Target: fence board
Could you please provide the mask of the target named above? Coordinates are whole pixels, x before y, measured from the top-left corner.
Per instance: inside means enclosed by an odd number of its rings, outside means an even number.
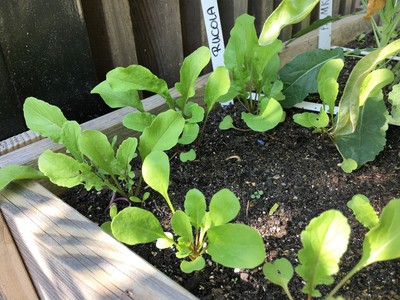
[[[218,3],[220,14],[221,21],[224,40],[226,44],[230,36],[230,30],[233,28],[236,18],[244,13],[247,13],[248,9],[248,4],[247,0],[234,0],[236,1],[228,0],[219,0]]]
[[[129,0],[133,27],[137,49],[138,63],[148,67],[153,73],[165,79],[170,88],[179,78],[179,73],[180,65],[183,59],[183,48],[180,17],[179,0]]]
[[[249,0],[248,7],[249,14],[254,16],[255,18],[255,25],[258,36],[259,35],[262,29],[263,25],[267,18],[272,12],[274,8],[273,3],[272,1],[268,0]]]
[[[340,7],[340,14],[342,15],[346,15],[351,13],[352,3],[354,1],[350,0],[341,0]]]
[[[96,1],[92,0],[81,0],[89,35],[92,52],[96,68],[98,79],[103,80],[107,72],[112,69],[119,66],[126,66],[137,63],[136,51],[128,0],[109,1],[105,0]]]

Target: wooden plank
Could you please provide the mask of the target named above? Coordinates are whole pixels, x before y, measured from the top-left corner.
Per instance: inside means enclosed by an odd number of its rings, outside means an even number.
[[[95,63],[97,74],[99,79],[103,80],[107,72],[112,69],[119,66],[126,66],[137,63],[136,51],[128,0],[109,1],[105,0],[96,1],[90,0],[81,0],[87,26],[93,57]]]
[[[332,25],[332,45],[343,45],[354,39],[356,37],[363,32],[367,32],[371,30],[370,25],[367,21],[364,20],[363,15],[356,15],[354,16],[350,16],[335,22]],[[288,45],[282,50],[280,54],[281,60],[281,67],[288,62],[294,57],[299,54],[317,48],[318,42],[318,31],[313,31],[295,40]]]
[[[38,134],[31,131],[26,131],[22,133],[9,138],[0,142],[0,156],[17,149],[30,144],[36,141],[38,141],[43,138]]]
[[[229,39],[230,35],[230,30],[233,28],[236,18],[244,13],[247,13],[248,7],[248,0],[237,0],[233,1],[229,0],[219,0],[218,3],[221,21],[224,40],[226,44]]]
[[[183,60],[183,47],[181,29],[179,5],[179,0],[129,0],[130,8],[136,44],[138,45],[137,52],[138,62],[148,68],[158,76],[162,78],[167,82],[169,87],[179,80],[179,73],[180,65]]]
[[[352,1],[353,0],[341,0],[340,7],[340,14],[343,15],[347,15],[351,13]]]
[[[172,280],[157,270],[144,260],[104,232],[100,228],[38,184],[33,182],[27,182],[19,184],[12,184],[0,192],[0,207],[23,257],[40,299],[177,299],[197,299]]]
[[[333,0],[333,5],[332,10],[333,16],[338,16],[340,13],[340,2],[342,1],[338,0]]]
[[[6,223],[1,212],[0,213],[0,257],[1,261],[0,266],[0,299],[33,299],[31,300],[39,299],[34,288],[28,273],[22,260]]]

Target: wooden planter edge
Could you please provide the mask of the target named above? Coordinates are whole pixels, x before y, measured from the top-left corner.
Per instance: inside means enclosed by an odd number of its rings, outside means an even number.
[[[21,253],[39,297],[43,299],[108,299],[112,298],[133,299],[195,299],[194,296],[127,248],[107,235],[96,225],[51,193],[52,186],[45,182],[45,186],[31,181],[12,183],[0,192],[0,207],[8,226]],[[47,139],[42,139],[0,156],[0,167],[12,164],[20,164],[35,165],[37,157],[46,149],[62,152],[62,146],[53,143]],[[123,108],[81,125],[83,129],[98,129],[111,137],[118,133],[120,139],[133,133],[124,128],[121,123],[123,116],[134,110],[129,108]],[[369,24],[362,20],[362,16],[358,15],[335,22],[333,26],[332,39],[335,44],[345,44],[359,34],[370,29]],[[296,40],[281,52],[281,61],[286,62],[297,54],[316,48],[318,33],[314,31]],[[145,109],[156,113],[165,109],[164,100],[157,95],[143,100]],[[198,80],[196,89],[203,89],[209,75],[205,75]],[[171,89],[172,96],[177,98],[178,94],[175,89]],[[28,135],[37,140],[37,136]]]

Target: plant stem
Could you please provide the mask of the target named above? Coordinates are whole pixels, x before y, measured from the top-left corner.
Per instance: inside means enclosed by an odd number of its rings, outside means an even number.
[[[141,173],[139,177],[139,178],[135,191],[134,196],[138,197],[141,187],[143,181],[143,177]]]
[[[116,186],[118,190],[118,194],[119,193],[123,196],[127,198],[128,198],[130,197],[126,194],[118,180],[116,178],[114,174],[112,174],[110,175]]]
[[[338,291],[350,278],[364,267],[364,266],[359,263],[338,283],[332,291],[328,294],[326,298],[329,299],[329,298],[334,296]]]
[[[287,286],[284,286],[283,288],[285,292],[289,299],[290,300],[294,300],[294,299],[291,294]]]
[[[166,201],[170,209],[173,214],[175,213],[175,210],[169,197],[167,193],[164,197],[164,198]]]

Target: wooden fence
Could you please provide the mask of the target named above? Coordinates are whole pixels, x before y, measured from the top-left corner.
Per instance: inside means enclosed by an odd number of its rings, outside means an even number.
[[[202,45],[208,45],[201,7],[201,0],[55,0],[51,1],[19,0],[12,1],[0,0],[0,97],[2,104],[0,111],[0,141],[25,131],[22,115],[22,105],[25,98],[29,96],[37,97],[60,106],[67,116],[82,122],[109,111],[98,97],[89,93],[91,88],[98,82],[104,80],[106,73],[115,67],[139,63],[149,68],[152,72],[166,80],[170,87],[178,80],[180,65],[184,57]],[[256,17],[255,24],[259,33],[266,18],[279,4],[282,0],[219,0],[218,4],[221,17],[223,35],[226,42],[236,17],[246,12]],[[333,12],[335,16],[349,14],[355,11],[360,5],[360,0],[333,0]],[[282,30],[281,39],[286,40],[302,28],[318,19],[318,6],[305,21]],[[211,71],[210,65],[204,72]]]

